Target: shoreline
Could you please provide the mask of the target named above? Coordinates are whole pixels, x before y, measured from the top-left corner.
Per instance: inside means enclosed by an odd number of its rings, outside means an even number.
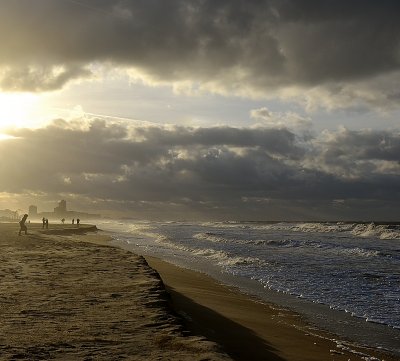
[[[344,350],[353,351],[348,353],[354,358],[356,354],[362,358],[373,356],[372,360],[399,360],[400,352],[396,346],[398,340],[400,342],[400,334],[397,330],[381,324],[369,322],[362,318],[355,317],[343,311],[332,309],[325,305],[310,302],[304,299],[262,288],[259,283],[253,280],[240,278],[240,283],[236,276],[220,273],[216,273],[214,269],[207,269],[196,263],[194,269],[186,262],[182,262],[179,258],[173,259],[160,259],[160,255],[152,256],[130,244],[122,242],[113,241],[116,246],[141,254],[150,260],[154,258],[175,268],[177,275],[187,272],[194,272],[191,274],[200,274],[209,278],[212,282],[232,290],[237,294],[241,294],[251,300],[275,307],[295,314],[297,318],[302,320],[302,330],[308,334],[316,333],[316,339],[326,338],[333,341],[332,351],[340,353]],[[163,273],[154,262],[150,262],[163,278]],[[174,288],[167,279],[163,279],[167,286]]]
[[[156,236],[151,235],[147,244],[145,232],[135,240],[134,233],[124,233],[123,228],[116,227],[115,240],[116,244],[144,256],[152,256],[160,258],[165,261],[184,268],[209,275],[218,282],[234,288],[247,295],[255,296],[263,302],[272,303],[281,307],[295,311],[310,325],[314,325],[318,329],[325,331],[337,339],[345,340],[352,344],[390,354],[395,355],[395,359],[400,359],[400,334],[399,329],[364,317],[353,314],[348,311],[324,304],[312,301],[304,297],[266,288],[259,281],[228,272],[208,261],[208,254],[204,257],[190,257],[191,253],[185,253],[185,248],[193,245],[193,249],[197,251],[197,245],[192,243],[186,247],[184,239],[178,237],[171,247],[167,238],[165,248],[163,239],[153,241]],[[306,281],[300,272],[293,272],[293,281],[304,282]],[[341,304],[340,299],[335,299],[333,305]],[[350,289],[348,295],[356,300]],[[184,248],[184,252],[180,253],[180,246]],[[184,230],[181,237],[187,236]]]
[[[235,360],[243,361],[248,360],[329,360],[341,361],[356,360],[398,360],[396,356],[384,351],[354,344],[349,341],[339,340],[337,336],[312,326],[297,313],[279,305],[265,302],[256,297],[245,294],[236,288],[222,284],[206,274],[179,267],[155,257],[145,256],[148,264],[159,273],[168,291],[171,295],[173,306],[178,313],[182,315],[186,327],[195,334],[201,334],[223,346],[224,350]]]

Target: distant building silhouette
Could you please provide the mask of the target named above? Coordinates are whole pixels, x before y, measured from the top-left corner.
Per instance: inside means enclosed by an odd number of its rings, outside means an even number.
[[[85,219],[85,220],[90,219],[101,218],[101,214],[93,214],[79,211],[67,210],[67,200],[62,200],[58,202],[58,206],[54,208],[54,212],[38,212],[37,206],[33,205],[29,206],[29,216],[31,219],[44,221],[42,219],[58,220],[62,219],[69,220],[78,218]],[[18,213],[9,211],[11,213],[15,213],[15,218],[19,217]],[[0,211],[0,218],[2,218],[2,212],[6,212],[4,211]]]
[[[5,221],[12,221],[19,220],[19,215],[17,211],[13,211],[9,209],[4,209],[6,210],[0,210],[0,220]]]
[[[28,213],[30,218],[32,218],[37,217],[38,213],[38,211],[37,206],[33,205],[31,205],[30,204]]]
[[[55,215],[59,215],[61,216],[66,214],[67,212],[67,207],[66,202],[65,200],[61,200],[58,204],[58,206],[54,208],[54,213]]]

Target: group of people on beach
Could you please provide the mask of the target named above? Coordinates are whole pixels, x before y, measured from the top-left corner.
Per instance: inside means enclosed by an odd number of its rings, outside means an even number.
[[[25,223],[26,223],[28,216],[28,214],[24,214],[22,218],[19,222],[20,228],[18,235],[20,236],[23,231],[26,235],[27,233],[27,227]],[[43,217],[42,220],[42,226],[43,230],[44,228],[48,229],[49,225],[49,221],[47,218]],[[77,217],[76,222],[77,227],[79,227],[80,223],[80,219],[78,218]],[[76,224],[75,223],[75,219],[72,219],[72,225]],[[65,221],[65,220],[64,217],[61,221],[63,225]]]
[[[44,228],[48,229],[49,221],[48,219],[43,217],[42,220],[42,226],[43,230]]]

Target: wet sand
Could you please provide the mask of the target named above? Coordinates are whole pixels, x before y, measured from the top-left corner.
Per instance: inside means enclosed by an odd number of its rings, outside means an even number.
[[[308,324],[296,313],[272,304],[268,304],[248,295],[243,294],[239,290],[220,284],[207,275],[178,267],[153,257],[146,257],[150,266],[157,270],[172,297],[173,307],[185,318],[185,326],[195,334],[203,335],[221,345],[232,358],[243,361],[249,360],[256,361],[266,360],[279,361],[283,360],[312,361],[330,360],[334,361],[363,360],[398,360],[398,358],[380,351],[367,348],[357,347],[343,340],[337,342],[331,341],[337,337],[317,329]]]
[[[18,237],[18,224],[0,224],[1,267],[0,272],[0,360],[9,360],[229,360],[334,360],[338,361],[365,360],[367,355],[390,361],[396,358],[366,349],[357,349],[358,355],[349,352],[328,339],[332,336],[308,327],[297,314],[259,301],[236,290],[219,284],[206,275],[177,267],[155,258],[138,256],[120,248],[110,246],[106,237],[82,226],[79,231],[70,225],[53,225],[43,233],[40,225],[27,225],[31,234]]]

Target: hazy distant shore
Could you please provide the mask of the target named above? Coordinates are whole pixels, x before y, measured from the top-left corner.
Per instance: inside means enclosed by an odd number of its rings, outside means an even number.
[[[215,345],[219,343],[234,360],[361,360],[368,355],[387,360],[396,359],[373,350],[357,349],[360,354],[349,353],[344,345],[340,348],[325,334],[310,328],[295,314],[271,305],[263,304],[235,290],[218,284],[210,278],[200,273],[182,269],[154,258],[147,258],[152,270],[142,257],[118,248],[109,246],[106,236],[92,232],[82,234],[95,228],[84,225],[78,229],[69,225],[52,226],[42,234],[41,225],[31,224],[28,229],[30,234],[18,237],[17,224],[0,224],[0,245],[2,249],[2,258],[0,299],[2,304],[0,319],[0,359],[51,359],[80,360],[92,358],[100,360],[123,358],[131,360],[225,360],[230,359]],[[171,305],[181,317],[177,318],[171,310]],[[189,329],[195,336],[189,336],[185,329]]]

